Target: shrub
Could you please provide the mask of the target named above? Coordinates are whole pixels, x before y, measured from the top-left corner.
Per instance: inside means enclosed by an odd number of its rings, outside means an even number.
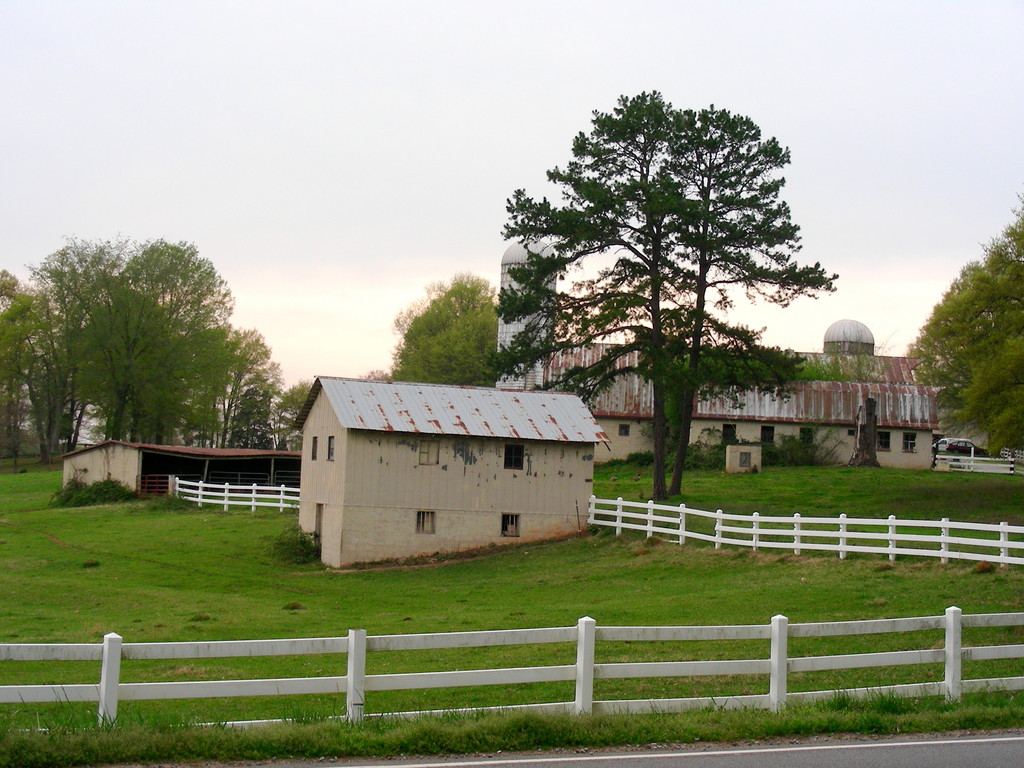
[[[297,523],[292,523],[277,536],[272,545],[272,555],[281,562],[289,564],[304,564],[319,561],[321,552],[319,538],[314,534],[303,531]]]
[[[627,455],[626,463],[638,467],[645,467],[653,465],[653,452],[634,452]]]
[[[109,479],[87,484],[77,478],[73,478],[59,491],[55,493],[51,502],[51,506],[58,507],[78,507],[122,502],[136,498],[133,490],[119,481]]]

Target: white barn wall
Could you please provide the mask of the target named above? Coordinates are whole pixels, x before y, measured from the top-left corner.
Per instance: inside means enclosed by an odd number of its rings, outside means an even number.
[[[723,423],[735,424],[737,437],[740,442],[755,443],[761,442],[761,425],[774,426],[776,442],[784,436],[799,437],[801,427],[814,427],[818,441],[834,447],[834,464],[845,464],[854,453],[856,437],[847,434],[852,427],[845,425],[815,427],[810,424],[747,420],[715,420],[695,419],[691,425],[690,444],[709,439],[708,430],[715,440],[720,440]],[[931,452],[932,430],[927,430],[879,425],[878,430],[890,432],[891,444],[890,451],[878,450],[877,455],[880,466],[893,468],[926,469],[931,467],[932,456]],[[597,421],[609,436],[608,449],[598,446],[596,457],[597,462],[626,458],[631,453],[652,451],[652,444],[649,428],[642,428],[633,421],[629,437],[619,437],[618,424],[630,422],[621,418],[598,417]],[[904,432],[916,434],[916,451],[904,452],[902,448]]]
[[[312,407],[303,430],[302,461],[302,478],[300,494],[299,523],[301,529],[311,533],[315,531],[317,503],[324,505],[321,532],[322,560],[329,565],[340,565],[340,547],[344,517],[344,494],[347,464],[347,431],[340,423],[326,397],[318,397]],[[327,461],[328,437],[335,436],[335,456],[333,461]],[[318,438],[317,460],[311,460],[313,436]]]
[[[64,486],[75,477],[88,484],[110,479],[120,482],[132,489],[137,489],[139,477],[141,473],[142,453],[138,448],[114,443],[109,443],[84,451],[66,455],[63,462],[62,479]]]
[[[413,434],[389,434],[351,430],[340,562],[373,560],[556,537],[577,532],[585,523],[585,513],[592,490],[593,445],[581,444],[455,437],[427,438]],[[507,441],[525,445],[524,470],[504,469],[504,447]],[[438,441],[439,459],[437,465],[419,465],[420,439]],[[520,537],[510,538],[501,535],[501,514],[520,514]],[[416,513],[421,510],[435,512],[435,534],[416,533]]]

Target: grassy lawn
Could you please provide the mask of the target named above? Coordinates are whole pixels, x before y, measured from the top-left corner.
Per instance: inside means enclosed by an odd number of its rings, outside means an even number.
[[[128,642],[330,636],[358,627],[379,634],[572,625],[586,614],[602,625],[723,624],[767,623],[772,614],[783,613],[793,622],[933,615],[955,604],[966,613],[1024,611],[1024,569],[1012,567],[977,573],[972,565],[907,559],[891,564],[882,557],[795,556],[643,541],[641,537],[600,535],[493,551],[480,557],[423,565],[342,572],[275,562],[269,546],[294,516],[275,512],[226,512],[147,501],[102,507],[54,510],[46,505],[61,481],[58,472],[0,475],[0,642],[98,642],[105,632],[117,632]],[[740,512],[839,514],[1021,522],[1024,482],[1018,477],[838,468],[769,470],[757,475],[689,474],[680,500],[693,507]],[[322,696],[297,700],[257,699],[122,703],[125,730],[134,724],[267,717],[318,717],[344,711],[344,702]],[[124,663],[124,681],[339,674],[337,658]],[[368,673],[573,662],[573,647],[556,646],[402,654],[369,654]],[[489,689],[368,693],[366,712],[571,699],[571,683]],[[720,693],[760,693],[767,680],[737,677],[718,680],[600,681],[596,698],[705,695],[709,684]],[[765,657],[766,643],[598,646],[598,660]],[[25,752],[13,749],[15,728],[88,723],[95,717],[95,706],[0,707],[0,767],[6,750],[27,766]],[[942,669],[919,667],[792,677],[792,691],[941,679]],[[0,683],[96,682],[98,664],[1,662]],[[941,632],[915,637],[887,636],[791,642],[791,655],[940,645]],[[639,468],[598,468],[596,495],[642,500],[651,480]],[[981,705],[990,724],[1024,723],[1024,707],[1010,694],[982,706],[976,697],[958,711]],[[965,644],[1024,642],[1016,629],[965,634]],[[965,677],[1017,674],[1010,662],[988,662],[990,667],[965,668]],[[740,729],[779,728],[780,716],[747,713]],[[879,728],[966,727],[928,718],[916,726],[898,718],[883,719]],[[859,704],[834,714],[830,730],[855,729]],[[383,739],[384,725],[368,726],[363,736]],[[589,736],[582,742],[596,744],[619,726],[605,725],[604,736]],[[693,724],[696,714],[665,721]]]

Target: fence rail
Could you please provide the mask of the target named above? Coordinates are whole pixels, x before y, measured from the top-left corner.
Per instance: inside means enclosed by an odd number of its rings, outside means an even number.
[[[282,485],[277,486],[220,484],[190,481],[175,476],[174,483],[174,492],[176,496],[201,506],[205,504],[219,505],[226,511],[231,507],[247,507],[254,513],[257,507],[271,507],[283,510],[296,507],[299,503],[299,488]]]
[[[940,616],[790,624],[786,616],[773,616],[768,624],[724,626],[599,627],[594,619],[583,616],[574,627],[402,635],[367,636],[364,629],[349,630],[346,636],[318,638],[200,642],[126,643],[116,633],[105,634],[102,644],[0,644],[0,661],[100,661],[99,684],[0,685],[0,703],[97,702],[100,723],[116,721],[119,701],[245,697],[308,694],[344,694],[347,720],[363,720],[367,692],[575,681],[574,700],[520,705],[514,708],[582,714],[593,712],[668,712],[710,707],[753,707],[777,711],[790,702],[829,698],[840,692],[833,690],[787,692],[789,673],[813,671],[932,664],[943,664],[942,680],[841,691],[845,695],[863,697],[876,693],[910,696],[941,695],[957,701],[964,692],[995,689],[1024,690],[1024,676],[963,680],[962,665],[965,661],[1024,658],[1024,644],[963,647],[964,627],[1024,627],[1024,613],[963,615],[958,607],[950,607]],[[304,655],[345,654],[345,675],[298,678],[179,681],[135,683],[121,681],[121,661]],[[366,653],[449,648],[491,648],[551,643],[576,644],[576,663],[546,666],[366,675]],[[594,681],[600,679],[704,676],[767,675],[767,694],[710,695],[686,698],[594,701]],[[597,643],[723,641],[767,640],[768,657],[744,659],[595,663]],[[921,639],[924,649],[793,657],[788,653],[788,639],[919,632],[929,630],[944,630],[943,647],[935,647],[934,638]],[[508,710],[508,706],[466,708],[462,711]],[[429,714],[420,712],[379,713],[407,716]]]
[[[614,528],[617,535],[624,530],[642,531],[649,537],[657,535],[670,537],[682,545],[688,539],[710,542],[717,548],[727,545],[760,549],[785,549],[798,555],[805,551],[832,551],[844,560],[849,553],[882,554],[895,561],[897,555],[939,558],[944,564],[951,560],[985,561],[1002,564],[1024,564],[1024,526],[957,522],[944,518],[940,520],[899,520],[892,516],[885,518],[821,517],[794,514],[790,516],[714,512],[687,507],[628,501],[600,499],[590,498],[588,524]],[[687,522],[694,519],[713,521],[713,533],[687,528]]]
[[[997,458],[993,457],[980,457],[971,455],[937,454],[934,458],[934,467],[939,470],[960,471],[994,474],[1020,474],[1015,468],[1020,464],[1020,460],[1007,456]]]

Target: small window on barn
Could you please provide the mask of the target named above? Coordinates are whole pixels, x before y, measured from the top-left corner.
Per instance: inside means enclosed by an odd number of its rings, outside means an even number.
[[[628,437],[630,434],[630,424],[626,423],[620,423],[618,426],[618,435],[621,437]]]
[[[814,436],[815,430],[810,427],[801,427],[799,431],[799,439],[802,444],[809,445],[814,444]]]
[[[880,451],[889,451],[891,448],[891,435],[889,431],[877,431],[877,439],[876,448]]]
[[[916,451],[916,433],[910,432],[903,432],[903,451],[912,453]]]
[[[737,424],[723,424],[722,429],[722,442],[728,444],[737,442]]]
[[[313,435],[311,442],[311,460],[317,460],[318,446],[318,437]]]
[[[505,446],[504,463],[504,468],[509,469],[518,469],[520,470],[524,468],[524,460],[525,454],[524,445],[520,444],[508,444]]]
[[[435,465],[439,463],[439,442],[435,440],[422,440],[419,445],[419,456],[418,463],[421,465]]]
[[[335,436],[331,435],[333,436],[328,436],[327,451],[327,457],[326,457],[328,461],[334,461],[335,455]]]
[[[519,518],[519,514],[502,514],[501,527],[501,537],[520,537]]]
[[[774,444],[775,436],[775,426],[763,425],[760,428],[760,442],[767,444]]]
[[[420,510],[416,514],[416,533],[425,534],[434,534],[436,526],[436,512]]]
[[[847,430],[847,435],[851,437],[857,436],[856,435],[856,430],[852,428]]]

